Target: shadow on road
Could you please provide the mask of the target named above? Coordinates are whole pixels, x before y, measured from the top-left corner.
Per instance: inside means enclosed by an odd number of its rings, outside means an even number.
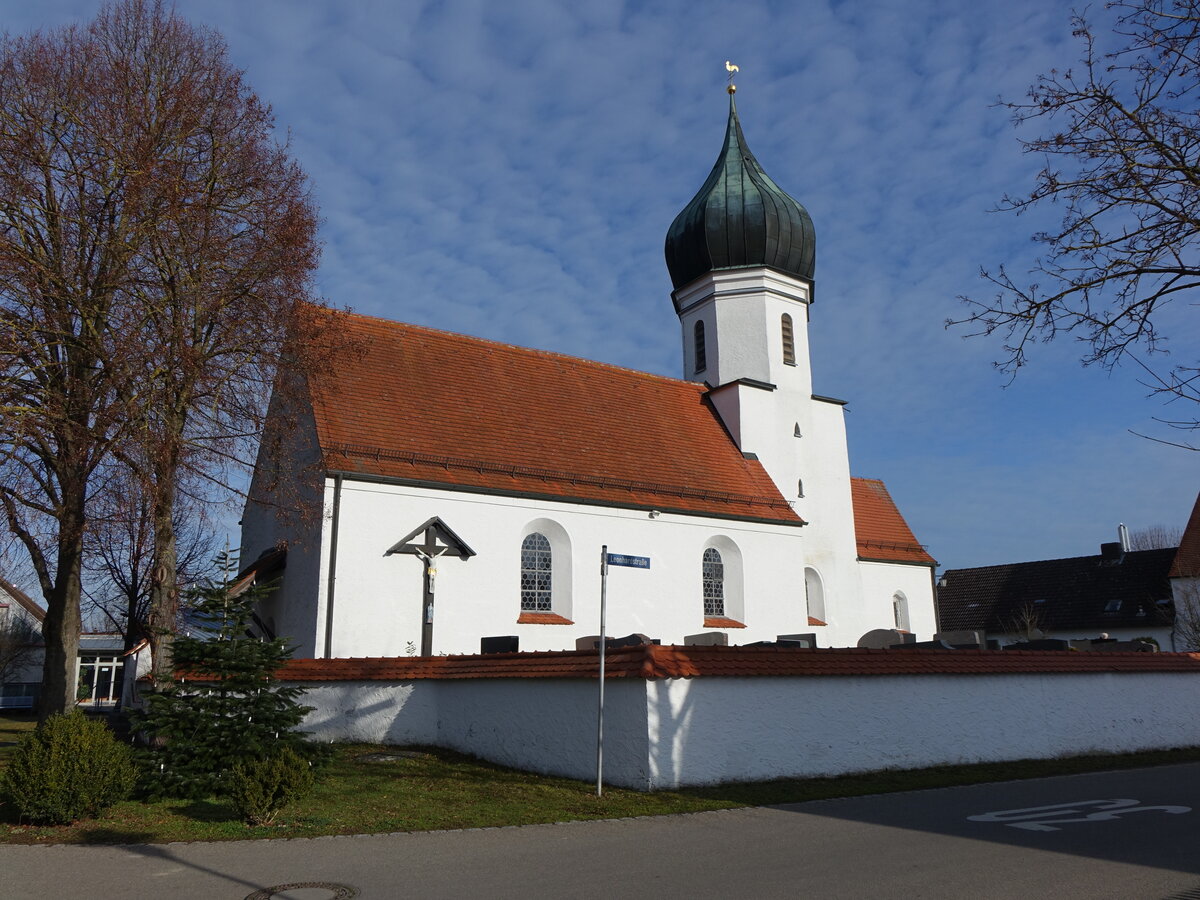
[[[834,818],[1099,859],[1200,875],[1200,789],[1200,763],[1076,775],[781,805],[770,808],[807,815]]]

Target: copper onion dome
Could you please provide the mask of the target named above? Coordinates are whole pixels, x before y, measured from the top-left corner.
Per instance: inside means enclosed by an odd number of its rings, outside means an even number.
[[[815,259],[815,234],[811,218],[805,208],[776,185],[759,164],[747,146],[731,92],[728,124],[723,149],[703,186],[672,223],[665,241],[666,262],[676,289],[713,270],[767,266],[809,282],[813,279]]]

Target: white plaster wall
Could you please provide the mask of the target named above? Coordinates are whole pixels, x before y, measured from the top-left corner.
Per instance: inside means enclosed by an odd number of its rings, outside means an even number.
[[[882,614],[879,610],[864,609],[855,535],[848,457],[843,408],[833,403],[814,401],[807,406],[809,418],[807,424],[802,423],[802,437],[796,441],[801,453],[800,477],[804,479],[805,496],[797,501],[796,510],[809,524],[805,528],[807,540],[807,564],[817,570],[824,586],[827,628],[815,628],[821,646],[855,646],[863,633],[874,628],[892,626],[891,609]]]
[[[257,614],[279,635],[288,636],[296,645],[295,657],[309,658],[323,655],[324,619],[323,599],[326,572],[328,541],[326,537],[332,506],[332,481],[314,475],[318,460],[315,423],[309,409],[290,417],[288,433],[280,438],[289,462],[276,471],[266,471],[273,463],[264,450],[272,445],[272,432],[265,436],[241,523],[240,565],[245,568],[265,551],[285,542],[288,549],[286,567],[276,589],[261,602]],[[273,478],[277,478],[282,489],[273,492],[265,486]]]
[[[897,591],[903,592],[908,602],[909,620],[909,631],[917,636],[918,641],[931,640],[937,628],[933,599],[932,567],[860,561],[859,566],[862,588],[862,607],[869,621],[889,621],[884,627],[891,627],[894,621],[893,598]]]
[[[306,690],[300,702],[314,708],[306,717],[301,729],[320,742],[336,741],[393,744],[397,745],[438,744],[438,691],[443,682],[424,680],[412,682],[386,682],[380,681],[299,683]]]
[[[1200,692],[1195,673],[1089,673],[1055,674],[770,678],[612,679],[605,688],[605,783],[641,789],[664,789],[729,781],[824,776],[858,771],[1200,746]],[[465,679],[405,682],[319,682],[306,684],[305,704],[315,707],[301,727],[316,739],[444,746],[515,768],[588,780],[595,776],[596,679]]]
[[[595,778],[597,723],[597,681],[593,679],[560,680],[538,679],[419,680],[410,682],[316,682],[299,685],[307,690],[301,702],[313,708],[300,728],[318,742],[349,741],[403,745],[434,745],[465,752],[496,763],[523,770],[588,780]],[[648,787],[644,684],[640,679],[610,680],[606,685],[605,768],[612,773],[606,782],[644,790]]]
[[[700,561],[705,547],[727,539],[740,549],[744,579],[742,594],[745,629],[729,629],[731,643],[744,643],[809,630],[804,600],[805,529],[663,513],[654,520],[644,511],[605,508],[347,480],[343,485],[333,656],[404,656],[409,642],[420,644],[421,562],[411,556],[383,556],[394,541],[437,514],[478,553],[468,561],[443,557],[438,564],[433,651],[438,654],[478,652],[480,636],[516,634],[522,650],[574,649],[576,637],[598,633],[600,588],[599,561],[601,546],[607,543],[611,552],[651,556],[650,571],[612,567],[609,574],[608,634],[618,636],[638,632],[668,643],[682,643],[684,636],[704,631]],[[570,610],[574,625],[518,625],[520,542],[529,522],[548,518],[563,527],[574,551]],[[834,633],[833,638],[851,646],[859,635]]]
[[[441,683],[438,734],[438,744],[498,763],[526,770],[587,780],[595,777],[597,722],[597,680],[498,679],[494,680],[448,680]],[[644,682],[639,679],[612,679],[606,684],[604,758],[607,783],[643,789],[649,786]]]
[[[1098,673],[1063,675],[952,676],[813,678],[702,678],[647,682],[651,786],[655,788],[796,776],[819,776],[884,769],[1191,746],[1200,745],[1200,693],[1196,675],[1165,673]]]

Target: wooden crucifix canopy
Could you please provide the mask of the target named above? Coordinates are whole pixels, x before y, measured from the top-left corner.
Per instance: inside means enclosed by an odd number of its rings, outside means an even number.
[[[433,558],[447,554],[457,555],[460,559],[465,560],[477,554],[457,534],[436,515],[409,533],[385,552],[385,556],[399,553],[415,555]],[[423,543],[416,543],[417,536],[423,536]]]

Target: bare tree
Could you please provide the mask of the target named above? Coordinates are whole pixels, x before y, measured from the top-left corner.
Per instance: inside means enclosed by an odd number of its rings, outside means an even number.
[[[1130,532],[1130,550],[1146,550],[1174,548],[1181,544],[1183,528],[1163,525],[1157,525]]]
[[[83,545],[91,476],[127,431],[130,420],[116,385],[130,378],[129,369],[120,367],[133,338],[120,299],[139,239],[133,197],[141,177],[132,159],[115,166],[106,147],[94,138],[92,119],[105,117],[106,81],[83,34],[69,28],[52,39],[40,35],[5,39],[0,46],[0,430],[0,499],[9,529],[27,553],[48,606],[43,631],[46,643],[41,713],[63,712],[72,706],[79,630]]]
[[[1080,66],[1039,76],[1024,102],[1006,104],[1016,125],[1044,125],[1042,136],[1021,141],[1026,151],[1046,158],[1029,195],[1005,197],[999,208],[1019,213],[1051,205],[1063,210],[1059,226],[1032,236],[1045,251],[1028,277],[1013,276],[1005,267],[982,275],[1000,290],[988,300],[962,298],[972,307],[969,317],[957,323],[981,327],[979,333],[1004,335],[1004,354],[997,367],[1014,375],[1026,362],[1030,343],[1069,335],[1084,343],[1083,363],[1111,367],[1126,359],[1134,362],[1151,391],[1185,407],[1163,422],[1179,430],[1200,428],[1200,417],[1192,403],[1200,401],[1200,369],[1193,346],[1184,348],[1185,357],[1166,370],[1152,364],[1167,337],[1158,329],[1168,305],[1194,298],[1200,281],[1200,97],[1200,0],[1133,0],[1110,3],[1119,49],[1105,53],[1098,48],[1099,34],[1083,15],[1073,16],[1074,35],[1083,43]]]
[[[157,0],[116,0],[88,26],[6,39],[0,44],[0,427],[0,503],[32,561],[48,605],[42,715],[69,708],[79,628],[82,559],[91,510],[103,508],[101,468],[117,461],[129,468],[149,505],[152,539],[148,623],[158,676],[170,670],[169,646],[178,596],[176,516],[180,477],[221,485],[230,466],[248,464],[280,359],[302,372],[310,348],[329,346],[305,332],[321,319],[306,302],[317,258],[316,217],[305,176],[273,134],[272,114],[247,87],[217,33],[191,26]]]
[[[154,566],[154,536],[153,501],[141,487],[139,480],[122,465],[110,473],[91,510],[90,527],[85,540],[85,577],[83,590],[84,608],[102,628],[121,632],[126,651],[150,635],[149,608]],[[178,546],[177,579],[182,589],[196,581],[208,568],[217,548],[208,525],[205,504],[196,500],[183,484],[179,493],[183,501],[176,503],[173,526]]]
[[[1005,633],[1012,635],[1021,641],[1031,641],[1044,638],[1044,617],[1041,610],[1031,601],[1026,601],[1014,610],[1008,618],[1001,623]]]
[[[1174,588],[1174,638],[1175,650],[1183,652],[1200,652],[1200,578],[1179,579]]]

